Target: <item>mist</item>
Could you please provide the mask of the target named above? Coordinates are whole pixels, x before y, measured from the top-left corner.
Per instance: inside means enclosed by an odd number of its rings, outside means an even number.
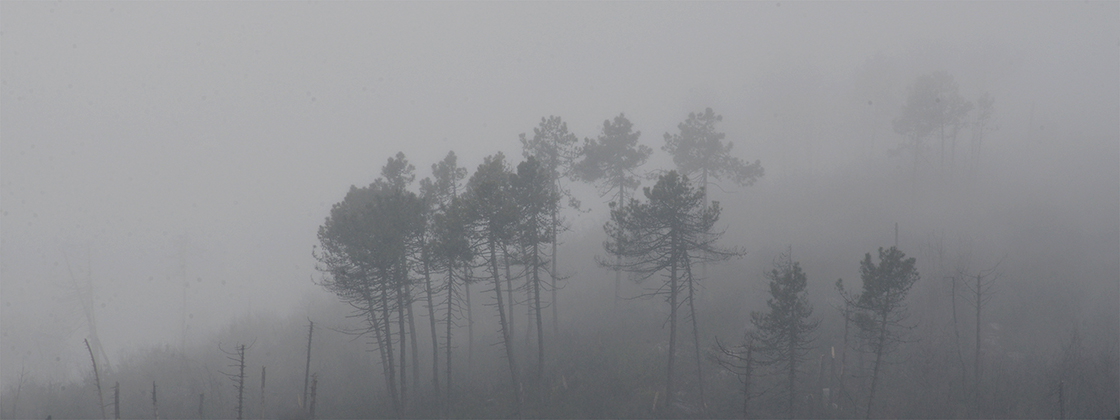
[[[783,254],[800,264],[817,327],[793,388],[803,399],[787,414],[781,376],[759,367],[758,390],[775,389],[754,399],[749,417],[886,418],[1111,417],[1120,414],[1120,9],[1116,2],[975,2],[269,3],[1,3],[0,13],[0,417],[93,418],[100,414],[90,358],[97,352],[102,389],[120,383],[125,417],[151,417],[149,382],[161,383],[161,416],[202,417],[198,393],[206,393],[207,417],[236,417],[224,350],[249,344],[248,416],[307,416],[304,363],[309,320],[315,322],[311,368],[321,382],[317,414],[323,417],[741,417],[743,400],[737,376],[717,363],[716,344],[738,345],[771,298],[767,275]],[[410,193],[451,150],[467,172],[462,189],[488,157],[501,152],[512,173],[527,157],[519,136],[532,139],[543,118],[560,116],[581,147],[622,113],[652,151],[627,194],[640,201],[676,164],[665,143],[691,115],[713,109],[731,157],[760,164],[765,173],[747,184],[711,178],[704,198],[719,202],[718,244],[735,249],[733,257],[699,267],[695,321],[678,321],[677,394],[665,397],[669,306],[662,297],[641,298],[662,280],[623,272],[618,297],[607,232],[612,198],[600,185],[564,177],[556,254],[556,299],[543,292],[544,365],[537,379],[536,331],[530,344],[528,295],[521,288],[511,310],[513,354],[527,383],[523,410],[517,411],[500,321],[488,280],[471,286],[473,338],[468,344],[466,312],[456,313],[451,342],[440,347],[452,346],[457,405],[445,407],[432,379],[429,313],[417,286],[408,362],[418,353],[420,383],[409,383],[414,405],[394,408],[376,340],[349,334],[370,327],[351,304],[327,287],[338,273],[324,266],[321,230],[351,189],[372,186],[399,151],[416,170]],[[869,391],[871,354],[849,378],[850,402],[835,401],[841,347],[852,365],[859,350],[835,283],[859,292],[863,257],[894,246],[915,260],[920,277],[906,296],[908,336],[888,355],[877,395]],[[951,138],[941,131],[922,139],[897,128],[918,80],[945,74],[968,110]],[[953,275],[975,278],[983,272],[995,277],[979,326]],[[983,335],[984,384],[973,384],[972,337]],[[983,95],[994,99],[986,127],[975,124]],[[967,401],[964,385],[983,389],[984,402]],[[269,369],[267,394],[255,386],[260,367]]]

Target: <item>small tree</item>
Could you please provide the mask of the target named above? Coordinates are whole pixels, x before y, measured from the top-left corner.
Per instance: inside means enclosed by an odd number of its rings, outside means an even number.
[[[958,92],[958,86],[952,75],[944,71],[939,71],[931,74],[919,76],[908,89],[908,96],[899,116],[892,121],[894,131],[905,137],[903,147],[912,148],[914,153],[914,169],[916,174],[918,164],[928,138],[935,137],[940,140],[940,166],[944,166],[946,158],[946,140],[950,140],[950,162],[955,154],[955,143],[959,131],[967,125],[967,116],[973,107],[972,103],[964,99]]]
[[[812,308],[807,298],[806,286],[807,279],[798,262],[793,261],[789,252],[780,255],[774,263],[774,268],[765,275],[769,282],[770,298],[767,299],[768,312],[751,311],[751,323],[756,331],[761,362],[775,367],[777,371],[785,373],[787,378],[788,417],[794,419],[796,376],[799,368],[807,358],[808,353],[812,348],[812,335],[820,321],[810,320]]]
[[[884,356],[905,341],[905,331],[915,328],[904,324],[908,316],[908,309],[904,301],[910,289],[920,277],[915,267],[915,258],[906,258],[903,252],[892,246],[886,250],[879,248],[879,265],[874,264],[870,253],[866,254],[864,259],[860,264],[860,271],[862,282],[862,293],[855,295],[846,292],[841,279],[836,282],[837,291],[852,310],[846,312],[853,320],[859,329],[861,337],[875,356],[867,402],[866,417],[871,418],[875,391]]]

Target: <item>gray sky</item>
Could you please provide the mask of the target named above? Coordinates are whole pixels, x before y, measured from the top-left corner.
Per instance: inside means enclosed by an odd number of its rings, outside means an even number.
[[[625,111],[657,153],[651,165],[668,167],[660,139],[690,112],[715,106],[742,157],[762,160],[769,178],[819,171],[885,153],[898,139],[886,126],[860,132],[866,124],[894,115],[898,108],[869,109],[853,81],[877,54],[896,67],[888,97],[902,101],[911,74],[944,69],[954,73],[969,98],[986,89],[996,94],[1006,139],[1023,134],[1013,127],[1025,120],[1072,132],[1112,152],[1118,139],[1120,35],[1117,3],[892,2],[546,3],[235,2],[115,3],[4,2],[0,4],[0,268],[4,341],[38,330],[61,331],[40,346],[71,345],[84,337],[85,320],[68,294],[70,266],[80,280],[92,271],[101,336],[110,354],[153,343],[177,344],[185,294],[191,338],[251,311],[286,313],[298,309],[316,274],[311,253],[317,227],[351,184],[369,184],[390,155],[403,150],[424,177],[431,164],[453,149],[471,172],[484,156],[500,150],[520,160],[519,133],[530,132],[543,115],[560,115],[580,138],[596,135],[602,121]],[[791,127],[807,131],[812,147],[775,140]],[[1062,145],[1042,144],[1017,156],[1035,159]],[[870,133],[871,141],[855,144],[828,136],[836,128],[847,139]],[[1078,166],[1076,154],[1046,170],[1058,173]],[[3,373],[17,368],[12,346],[5,345]],[[1115,195],[1104,196],[1106,217]],[[766,122],[770,112],[784,124]]]

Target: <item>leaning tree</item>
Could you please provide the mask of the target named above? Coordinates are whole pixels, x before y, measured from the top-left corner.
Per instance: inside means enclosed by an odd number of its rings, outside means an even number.
[[[852,294],[845,290],[841,279],[836,282],[836,287],[850,310],[845,310],[845,315],[851,318],[859,329],[860,337],[865,343],[868,350],[875,355],[867,403],[866,418],[870,418],[878,379],[884,356],[905,341],[905,333],[915,327],[905,323],[909,314],[905,299],[910,289],[920,277],[915,267],[915,257],[907,258],[903,252],[892,246],[888,249],[879,248],[879,264],[875,265],[869,252],[860,263],[860,273],[862,281],[862,293]]]
[[[492,279],[494,296],[499,316],[500,331],[511,376],[513,393],[515,397],[515,415],[521,415],[521,387],[520,374],[513,351],[511,336],[503,300],[499,264],[499,250],[512,241],[517,225],[517,209],[512,195],[510,181],[511,174],[503,155],[500,151],[497,155],[487,156],[468,181],[466,195],[466,204],[469,220],[473,221],[473,234],[478,239],[474,242],[478,245],[473,254],[482,256],[482,263]]]

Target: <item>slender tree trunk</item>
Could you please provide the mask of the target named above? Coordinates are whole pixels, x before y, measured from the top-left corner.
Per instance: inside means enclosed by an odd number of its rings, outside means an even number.
[[[452,335],[454,290],[454,262],[450,261],[448,265],[447,294],[446,321],[446,373],[445,377],[446,383],[446,390],[444,403],[445,411],[445,418],[450,418],[453,399],[452,392]]]
[[[544,348],[543,319],[541,310],[539,264],[539,251],[537,238],[533,238],[534,241],[532,250],[533,254],[533,293],[534,305],[536,313],[537,340],[538,360],[536,380],[537,384],[538,404],[543,401],[543,382]]]
[[[499,314],[499,318],[504,347],[511,375],[513,392],[515,397],[515,416],[521,417],[521,385],[519,377],[519,371],[513,353],[503,301],[503,297],[501,291],[501,281],[499,273],[497,252],[496,248],[495,239],[491,237],[489,247],[491,271],[494,284],[497,307]]]
[[[307,350],[306,354],[305,375],[305,379],[303,397],[301,401],[305,402],[307,401],[310,370],[311,351],[313,331],[313,322],[309,320],[309,328]],[[262,397],[263,395],[263,378],[262,380]],[[263,376],[263,370],[262,372],[262,378]]]
[[[401,395],[398,391],[395,375],[394,355],[392,341],[391,325],[390,308],[388,298],[388,285],[384,284],[381,289],[382,305],[382,319],[384,326],[384,341],[387,359],[389,388],[396,416],[400,416],[402,400]]]
[[[409,402],[407,387],[407,342],[408,340],[406,326],[405,305],[402,286],[398,275],[396,289],[398,332],[400,351],[399,355],[400,391],[401,406],[402,410],[407,411]]]
[[[410,287],[406,286],[405,289],[406,293],[405,300],[408,319],[412,362],[412,382],[419,393],[420,383],[420,375],[419,371],[420,364],[418,344],[418,336],[415,325],[414,316],[414,301],[411,296]]]
[[[261,377],[261,395],[259,407],[259,419],[264,419],[264,411],[265,403],[264,405],[265,397],[265,387],[266,371],[265,366],[262,366]]]
[[[382,333],[381,325],[374,305],[372,297],[368,297],[369,313],[369,318],[371,327],[375,334],[383,372],[383,378],[386,382],[386,389],[390,391],[393,406],[396,411],[396,404],[395,380],[390,374],[390,368],[392,368],[392,364],[387,357],[386,349],[387,345]],[[299,401],[301,407],[306,407],[307,400],[305,394],[303,399]]]
[[[471,297],[470,287],[470,283],[464,280],[464,294],[466,298],[467,316],[468,342],[468,359],[467,368],[468,376],[473,370],[473,321]]]
[[[796,397],[795,390],[796,368],[796,356],[795,349],[796,337],[790,337],[788,349],[789,353],[788,379],[787,389],[788,395],[788,419],[795,419],[795,404]]]
[[[438,335],[436,323],[435,304],[433,298],[433,294],[430,267],[428,256],[425,253],[423,265],[427,306],[429,314],[431,336],[432,342],[432,381],[434,394],[438,403],[440,399],[440,388],[438,371],[438,356],[439,350]]]
[[[512,285],[512,278],[508,250],[503,246],[503,256],[505,272],[507,283],[507,292],[508,302],[507,307],[510,337],[511,337],[511,342],[515,338],[514,315],[514,289]]]
[[[93,368],[95,376],[95,382],[98,393],[98,399],[99,405],[101,412],[101,418],[104,419],[106,418],[105,409],[99,377],[96,360],[88,339],[85,339],[85,344],[90,355]]]
[[[677,247],[675,236],[672,240],[671,252],[674,254],[670,259],[670,330],[666,384],[666,396],[663,405],[669,409],[663,410],[663,414],[669,414],[674,397],[673,378],[673,373],[676,345],[677,306],[678,290],[676,247]]]
[[[558,320],[557,280],[559,275],[557,269],[557,254],[558,234],[557,230],[558,218],[558,208],[554,207],[552,214],[552,223],[551,272],[551,282],[550,286],[551,292],[552,317],[553,331],[554,335],[559,333]]]
[[[743,405],[743,419],[749,419],[749,404],[751,397],[751,381],[753,373],[753,344],[748,339],[746,360],[744,384]]]
[[[965,389],[967,382],[967,373],[966,364],[962,353],[957,310],[957,286],[958,280],[955,275],[951,277],[951,308],[953,312],[952,317],[955,339],[955,348],[960,367],[961,381],[961,390]]]
[[[617,238],[615,238],[617,246],[619,247],[616,257],[615,274],[615,308],[617,309],[619,302],[621,299],[621,292],[622,272],[620,268],[622,264],[622,243],[621,236]],[[618,187],[619,191],[617,208],[621,210],[625,203],[624,202],[625,197],[624,193],[625,183],[625,178],[621,177],[619,178]]]
[[[702,372],[701,353],[702,352],[699,341],[698,321],[696,317],[695,300],[695,279],[692,277],[690,259],[686,253],[683,257],[687,277],[689,314],[692,322],[692,326],[695,355],[699,393],[702,413],[707,413],[707,408],[704,390],[704,384]]]
[[[883,313],[881,321],[879,338],[876,344],[876,359],[874,364],[869,393],[866,414],[867,419],[871,419],[872,409],[872,404],[874,396],[885,344],[886,336],[887,313]]]
[[[976,294],[975,298],[976,308],[976,327],[975,348],[974,371],[974,394],[976,415],[981,417],[982,413],[981,403],[982,403],[980,384],[981,378],[982,354],[981,353],[981,312],[983,304],[982,297],[982,277],[979,273],[976,277]]]

